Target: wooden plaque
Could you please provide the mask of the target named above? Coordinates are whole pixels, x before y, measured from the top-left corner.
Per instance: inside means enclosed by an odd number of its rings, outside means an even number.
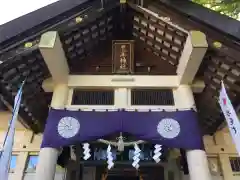
[[[122,74],[128,74],[133,73],[134,69],[134,41],[130,40],[114,40],[112,43],[112,65],[113,73]]]

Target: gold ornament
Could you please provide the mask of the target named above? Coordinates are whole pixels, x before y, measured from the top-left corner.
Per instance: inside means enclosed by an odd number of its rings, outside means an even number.
[[[220,48],[222,47],[222,43],[217,41],[216,40],[213,44],[214,47],[219,49]]]
[[[33,43],[32,42],[29,42],[25,43],[24,47],[27,48],[29,48],[33,46]]]
[[[83,19],[79,16],[80,17],[76,17],[75,20],[76,24],[81,23]]]

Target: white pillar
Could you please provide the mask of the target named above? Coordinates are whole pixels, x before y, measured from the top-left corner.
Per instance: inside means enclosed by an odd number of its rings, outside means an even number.
[[[206,155],[205,151],[201,150],[188,150],[186,153],[188,165],[189,170],[190,180],[211,180],[211,177],[208,165],[207,155]],[[190,86],[188,85],[180,85],[175,91],[174,89],[174,94],[175,106],[180,109],[183,108],[190,108],[196,105],[195,104],[195,103],[192,91]]]
[[[190,180],[211,180],[211,175],[209,170],[207,156],[206,157],[206,152],[202,150],[188,150],[186,153],[188,165],[189,172],[190,178]]]
[[[50,148],[42,148],[40,151],[39,156],[39,160],[37,166],[35,178],[35,180],[54,180],[56,167],[58,155],[59,155],[59,151],[58,149]],[[68,93],[68,88],[67,84],[57,84],[54,88],[53,96],[52,98],[51,107],[58,109],[62,109],[64,108],[67,101]]]
[[[65,83],[68,81],[69,69],[67,59],[64,52],[60,38],[57,31],[50,31],[45,33],[41,36],[41,38],[39,44],[39,49],[42,55],[51,75],[55,83]]]
[[[115,90],[115,97],[114,101],[115,101],[114,103],[116,108],[127,108],[128,106],[128,89],[126,88],[118,88],[116,89]]]
[[[177,68],[177,73],[180,79],[180,83],[183,84],[191,84],[199,68],[208,47],[208,45],[205,34],[199,31],[190,31],[186,41],[184,47],[182,54],[180,58],[178,67]]]
[[[39,160],[37,165],[36,176],[35,180],[54,180],[56,167],[57,160],[59,152],[57,149],[51,148],[42,148],[40,151],[39,156]]]

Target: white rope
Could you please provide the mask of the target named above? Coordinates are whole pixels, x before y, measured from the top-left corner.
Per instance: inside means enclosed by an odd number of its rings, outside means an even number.
[[[96,141],[106,144],[109,144],[113,146],[118,147],[118,142],[110,141],[104,139],[100,139]],[[142,140],[138,140],[138,141],[124,142],[123,143],[124,146],[131,146],[135,144],[138,144],[136,145],[141,144],[146,142]]]

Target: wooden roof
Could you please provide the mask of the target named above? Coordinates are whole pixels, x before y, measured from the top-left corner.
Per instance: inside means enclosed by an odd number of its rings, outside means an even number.
[[[0,27],[0,32],[4,35],[0,37],[0,60],[4,62],[0,66],[0,91],[5,103],[13,104],[13,99],[16,92],[21,81],[28,77],[24,91],[24,99],[19,113],[29,126],[36,132],[42,131],[44,127],[49,105],[51,98],[51,93],[45,93],[41,87],[43,80],[51,76],[42,57],[37,46],[42,33],[51,30],[58,30],[68,61],[71,74],[111,74],[111,41],[118,39],[134,39],[136,42],[136,62],[135,74],[155,74],[168,75],[175,74],[178,63],[187,35],[184,30],[200,30],[206,34],[210,46],[198,72],[197,77],[205,79],[206,87],[203,93],[196,95],[196,100],[199,111],[201,125],[204,133],[213,133],[224,120],[218,106],[217,101],[218,92],[220,85],[220,80],[224,79],[225,83],[234,106],[237,106],[239,101],[239,84],[240,64],[238,60],[240,47],[239,45],[240,39],[237,29],[240,29],[239,22],[214,13],[202,7],[187,1],[181,3],[173,1],[146,1],[144,7],[158,14],[162,17],[168,17],[172,23],[179,25],[178,27],[158,18],[136,6],[132,1],[126,5],[120,5],[118,1],[107,1],[103,4],[96,0],[88,1],[78,1],[76,5],[70,0],[55,3]],[[209,21],[213,16],[224,23],[234,28],[224,28]],[[151,72],[147,69],[151,66]]]

